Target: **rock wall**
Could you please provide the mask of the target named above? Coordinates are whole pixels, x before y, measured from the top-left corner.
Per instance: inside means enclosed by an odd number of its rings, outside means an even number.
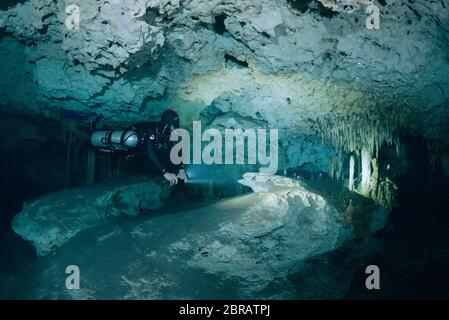
[[[56,118],[60,107],[101,112],[110,123],[157,118],[164,108],[171,105],[181,113],[183,124],[187,126],[212,105],[225,113],[233,112],[281,130],[284,147],[281,167],[313,163],[329,152],[316,137],[317,123],[326,117],[331,125],[339,122],[340,117],[349,117],[349,123],[369,123],[376,114],[387,115],[393,125],[439,139],[447,138],[448,87],[448,49],[449,11],[445,2],[420,0],[411,2],[395,1],[330,1],[266,0],[262,1],[238,0],[232,2],[191,0],[138,0],[125,4],[120,0],[74,2],[42,0],[29,0],[0,11],[0,50],[2,73],[0,87],[0,105],[8,112],[24,112]],[[377,4],[381,13],[381,26],[379,30],[367,30],[365,7],[371,3]],[[70,4],[77,4],[79,9],[79,29],[73,19],[73,11],[65,12]],[[298,141],[311,152],[304,159],[298,158]],[[325,165],[318,163],[318,167],[325,171]]]

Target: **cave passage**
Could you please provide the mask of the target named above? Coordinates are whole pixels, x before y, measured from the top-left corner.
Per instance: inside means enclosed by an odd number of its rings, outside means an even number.
[[[449,7],[445,1],[326,0],[230,1],[163,0],[107,1],[7,0],[0,3],[0,299],[143,299],[147,300],[224,299],[241,300],[448,299],[449,178]],[[74,270],[73,282],[67,282],[66,270]]]

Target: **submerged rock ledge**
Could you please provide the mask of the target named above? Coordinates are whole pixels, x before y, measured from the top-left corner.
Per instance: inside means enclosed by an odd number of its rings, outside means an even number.
[[[12,221],[12,227],[14,231],[26,240],[31,241],[39,256],[44,256],[51,253],[55,248],[67,242],[79,232],[85,229],[105,222],[108,216],[130,215],[135,217],[142,211],[161,208],[168,191],[168,186],[160,184],[143,176],[137,176],[110,183],[100,184],[89,187],[79,187],[55,192],[44,196],[28,204],[24,208]]]
[[[321,196],[306,189],[300,181],[278,176],[264,177],[254,173],[247,173],[241,182],[247,185],[267,185],[268,189],[224,200],[201,208],[168,214],[141,217],[120,223],[100,223],[98,206],[93,203],[103,203],[105,193],[96,191],[101,186],[94,186],[75,190],[79,198],[82,192],[90,195],[88,201],[78,201],[77,212],[84,218],[76,219],[76,215],[72,215],[70,223],[63,222],[71,229],[58,228],[62,220],[67,220],[73,210],[63,210],[68,191],[49,195],[60,209],[51,211],[44,200],[39,200],[19,214],[14,221],[15,230],[26,239],[31,240],[41,254],[47,253],[51,247],[60,246],[54,254],[38,261],[43,271],[37,274],[40,283],[46,284],[37,294],[40,298],[118,298],[123,299],[202,298],[219,298],[292,297],[287,285],[278,285],[287,281],[290,276],[298,273],[307,261],[338,249],[348,240],[354,238],[353,229],[343,226],[341,213]],[[64,289],[64,271],[67,265],[78,265],[81,271],[81,290],[72,291]],[[139,188],[129,185],[128,190],[148,190],[146,184],[138,184]],[[388,213],[385,209],[374,213],[384,221]],[[43,224],[42,212],[55,212]],[[382,227],[373,222],[371,230]]]

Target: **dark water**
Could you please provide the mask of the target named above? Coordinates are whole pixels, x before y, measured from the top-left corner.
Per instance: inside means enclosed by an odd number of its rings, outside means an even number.
[[[12,217],[22,209],[23,199],[38,196],[39,192],[25,179],[22,164],[19,159],[7,154],[2,154],[0,158],[1,173],[0,186],[0,251],[0,297],[1,299],[5,291],[9,289],[8,286],[13,285],[13,277],[20,277],[26,266],[37,259],[34,248],[26,241],[22,239],[11,229],[10,224]]]
[[[418,138],[407,137],[403,140],[407,148],[408,170],[398,178],[399,193],[398,198],[398,204],[390,214],[390,227],[378,236],[384,239],[384,255],[371,258],[371,263],[379,266],[381,274],[381,291],[367,291],[363,285],[366,277],[364,270],[359,270],[354,278],[348,298],[379,299],[449,299],[449,179],[444,173],[441,166],[437,161],[433,166],[429,161],[428,152],[425,141]]]

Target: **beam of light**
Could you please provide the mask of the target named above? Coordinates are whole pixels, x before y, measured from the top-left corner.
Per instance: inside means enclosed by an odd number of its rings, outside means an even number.
[[[205,169],[203,166],[199,166],[191,165],[193,166],[189,166],[185,169],[188,177],[187,184],[208,184],[212,182],[214,182],[214,180],[211,176],[207,174]]]
[[[200,179],[190,179],[190,177],[186,183],[187,184],[192,184],[190,185],[197,184],[208,184],[214,181],[211,179],[212,180]]]
[[[224,185],[229,184],[233,182],[237,183],[238,177],[234,178],[228,174],[222,168],[213,166],[201,165],[190,165],[185,168],[188,179],[187,184],[199,184],[197,185],[205,184]]]

